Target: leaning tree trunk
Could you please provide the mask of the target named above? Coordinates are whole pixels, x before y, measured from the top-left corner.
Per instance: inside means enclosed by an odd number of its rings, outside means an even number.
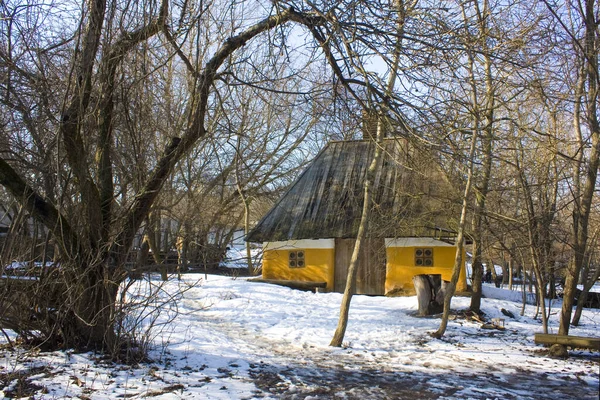
[[[447,327],[450,312],[451,300],[454,295],[462,266],[464,262],[463,258],[464,238],[464,234],[466,222],[468,205],[468,201],[471,191],[472,182],[474,167],[474,159],[477,140],[477,130],[474,130],[472,135],[468,161],[469,165],[468,169],[467,180],[464,191],[461,213],[456,241],[456,247],[455,260],[451,280],[447,286],[444,301],[444,306],[442,318],[440,325],[437,331],[431,334],[432,336],[439,339],[443,336]]]
[[[381,151],[384,134],[384,116],[380,115],[378,119],[374,155],[366,175],[364,187],[364,195],[362,213],[355,244],[351,258],[345,287],[344,294],[340,308],[340,314],[337,327],[330,345],[338,347],[342,345],[343,340],[347,326],[350,304],[355,288],[359,254],[360,254],[363,242],[366,238],[371,207],[372,185],[381,160]],[[394,5],[398,14],[397,27],[397,41],[395,45],[393,57],[393,62],[388,79],[385,93],[388,97],[392,94],[397,77],[401,46],[402,44],[401,40],[404,29],[404,24],[407,13],[403,0],[395,0]]]
[[[588,298],[590,290],[593,286],[595,281],[600,277],[600,268],[598,268],[595,273],[592,279],[588,279],[588,280],[584,286],[584,288],[579,295],[577,301],[577,305],[576,310],[571,323],[574,326],[578,326],[582,313],[584,307]]]
[[[533,262],[534,266],[534,272],[536,279],[536,286],[538,309],[541,309],[542,317],[542,321],[543,333],[548,334],[548,315],[546,309],[545,283],[543,280],[542,272],[540,266],[534,258]]]
[[[489,10],[488,1],[483,1],[483,10],[478,2],[474,2],[474,8],[473,12],[477,18],[478,36],[469,36],[466,40],[482,46],[481,54],[484,63],[483,68],[485,80],[485,91],[483,98],[479,98],[478,83],[476,77],[476,50],[469,47],[470,43],[466,43],[467,49],[469,73],[470,97],[473,119],[473,127],[476,136],[482,135],[482,152],[481,156],[482,162],[481,176],[475,187],[475,199],[473,219],[472,223],[473,251],[471,285],[472,291],[470,309],[475,312],[479,312],[481,306],[483,273],[482,262],[482,255],[483,233],[482,224],[486,209],[486,204],[492,168],[493,136],[493,129],[495,102],[495,92],[492,73],[492,61],[487,46],[487,41],[490,35],[486,16]],[[463,6],[463,19],[467,20],[466,11]]]
[[[359,256],[367,234],[369,217],[371,207],[372,187],[376,173],[379,168],[381,156],[381,144],[383,137],[383,121],[378,121],[377,138],[375,145],[375,153],[367,172],[364,188],[364,196],[362,214],[356,240],[351,258],[343,297],[340,309],[340,314],[337,327],[331,342],[330,346],[341,347],[344,338],[348,320],[349,311],[351,300],[355,290]]]
[[[250,231],[250,207],[251,199],[250,199],[240,183],[239,170],[236,168],[236,188],[240,197],[244,210],[243,214],[244,228],[244,235],[247,236]],[[249,241],[245,241],[245,252],[246,262],[248,269],[250,275],[254,276],[258,274],[259,269],[254,267],[251,251],[251,245]],[[238,134],[237,146],[237,150],[239,155],[240,137]],[[236,167],[238,168],[237,161],[237,157],[236,160]]]

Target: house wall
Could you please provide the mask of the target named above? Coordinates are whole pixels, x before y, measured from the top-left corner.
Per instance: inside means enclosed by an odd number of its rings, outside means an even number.
[[[393,292],[410,295],[414,293],[413,276],[420,274],[441,274],[443,280],[450,281],[454,262],[456,247],[444,242],[428,238],[402,238],[398,239],[385,239],[386,259],[385,294]],[[320,239],[318,240],[303,240],[268,242],[263,245],[263,254],[262,275],[264,279],[291,280],[313,282],[327,282],[327,291],[334,291],[335,267],[335,239]],[[434,248],[434,265],[430,267],[415,267],[415,249],[419,247]],[[305,250],[305,267],[300,268],[289,268],[289,251]],[[467,291],[465,270],[463,265],[457,286],[457,291]],[[463,261],[467,255],[463,253]]]
[[[401,238],[399,239],[386,239],[386,252],[387,260],[385,293],[414,294],[415,292],[412,279],[415,275],[424,274],[441,274],[443,280],[450,281],[456,252],[456,247],[450,244],[429,238]],[[432,248],[434,252],[433,267],[419,267],[415,266],[415,249],[420,247]],[[457,285],[457,291],[467,291],[466,276],[464,262],[466,255],[463,249],[463,264]]]
[[[266,279],[289,280],[316,282],[327,282],[327,291],[333,290],[335,257],[334,243],[334,239],[319,239],[317,240],[298,240],[290,241],[270,242],[263,244],[262,278]],[[299,250],[305,250],[305,262],[306,266],[301,268],[290,268],[288,264],[290,251],[296,251]]]

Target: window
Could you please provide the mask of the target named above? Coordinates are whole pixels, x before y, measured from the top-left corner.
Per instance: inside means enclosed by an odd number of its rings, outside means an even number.
[[[295,251],[289,251],[288,262],[289,269],[290,268],[301,268],[305,267],[305,251],[303,250],[297,250]]]
[[[431,248],[416,248],[415,251],[415,266],[422,266],[429,267],[433,266],[433,249]]]

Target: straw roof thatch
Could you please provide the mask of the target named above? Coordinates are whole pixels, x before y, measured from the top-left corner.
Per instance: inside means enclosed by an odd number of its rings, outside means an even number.
[[[253,242],[261,242],[325,238],[351,238],[356,236],[362,212],[366,172],[373,158],[375,146],[371,140],[331,142],[321,151],[289,189],[249,234],[246,240]],[[451,219],[455,203],[452,199],[455,191],[436,169],[436,162],[428,156],[412,149],[399,139],[385,139],[383,146],[383,159],[374,182],[374,203],[369,224],[368,237],[434,236],[435,227],[452,228]]]

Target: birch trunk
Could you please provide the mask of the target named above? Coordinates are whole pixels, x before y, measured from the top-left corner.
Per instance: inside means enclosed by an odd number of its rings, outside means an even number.
[[[432,336],[439,339],[444,335],[447,325],[449,317],[452,298],[454,295],[461,270],[464,264],[463,256],[464,240],[464,234],[466,222],[468,205],[468,201],[471,191],[474,167],[474,159],[476,146],[478,137],[475,129],[472,135],[469,153],[468,164],[468,169],[467,180],[464,191],[460,218],[456,241],[456,247],[455,260],[452,273],[451,280],[447,286],[444,301],[444,308],[441,322],[437,331],[432,333]]]
[[[384,127],[385,123],[384,116],[380,115],[378,119],[374,155],[366,175],[364,187],[364,196],[362,213],[355,244],[351,258],[343,298],[340,307],[340,313],[337,327],[331,342],[330,346],[341,347],[344,338],[348,320],[351,300],[355,290],[359,255],[367,234],[369,217],[372,205],[371,203],[372,189],[373,182],[381,161],[382,145],[384,134]],[[389,75],[385,94],[389,96],[392,94],[398,73],[398,69],[401,46],[401,39],[403,34],[404,24],[407,13],[406,5],[403,0],[398,0],[393,4],[398,11],[397,31],[398,35],[393,57],[393,63]],[[409,6],[414,8],[415,2]]]

